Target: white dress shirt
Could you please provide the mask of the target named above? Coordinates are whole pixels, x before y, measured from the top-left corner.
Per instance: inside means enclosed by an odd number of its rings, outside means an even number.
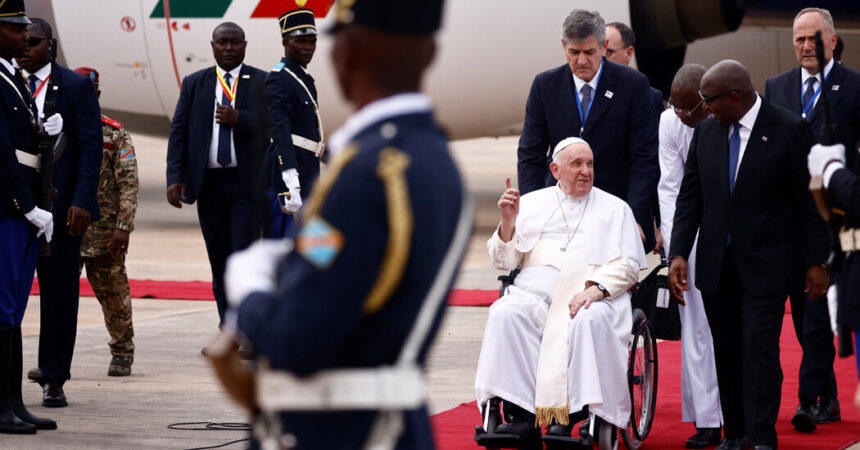
[[[46,118],[44,115],[44,106],[47,90],[50,87],[46,84],[38,93],[39,94],[35,97],[35,101],[39,114],[38,120],[41,125]],[[51,73],[51,64],[48,63],[33,74],[39,79],[36,82],[36,89],[50,77]],[[25,80],[29,86],[29,79],[30,73],[22,69]],[[31,95],[36,93],[31,91]]]
[[[807,87],[807,81],[810,76],[812,76],[807,70],[801,66],[801,108],[803,108],[802,99]],[[816,81],[813,86],[813,90],[817,90],[820,85],[823,81],[823,76],[821,70],[814,76]],[[824,76],[828,75],[831,71],[835,60],[832,58],[825,67]],[[809,113],[813,110],[820,97],[820,94],[814,98],[812,107],[810,108]]]
[[[218,81],[216,74],[215,93],[215,105],[213,105],[213,122],[212,137],[210,143],[209,159],[208,168],[219,168],[223,167],[217,162],[220,126],[215,119],[215,113],[217,106],[221,104],[223,93],[220,81]],[[230,134],[231,162],[227,167],[237,167],[236,154],[232,131],[232,129]],[[239,78],[243,64],[239,64],[236,68],[226,73],[230,73],[230,89],[234,83]],[[225,71],[216,65],[217,69],[222,75],[226,79]],[[235,98],[232,106],[235,108]]]
[[[762,102],[760,96],[756,93],[756,102],[739,121],[741,125],[739,132],[740,138],[740,145],[737,165],[735,168],[735,181],[737,178],[737,173],[742,161],[751,132],[760,110]],[[730,139],[733,131],[733,126],[729,126],[728,139]]]

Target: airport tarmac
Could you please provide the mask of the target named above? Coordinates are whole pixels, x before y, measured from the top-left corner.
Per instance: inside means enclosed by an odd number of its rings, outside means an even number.
[[[169,424],[195,422],[242,423],[248,420],[245,413],[229,401],[199,351],[216,336],[218,320],[214,302],[140,299],[133,299],[136,353],[132,376],[120,378],[106,376],[110,356],[100,307],[94,298],[82,297],[80,303],[77,340],[71,379],[64,387],[70,406],[56,409],[42,408],[40,386],[24,381],[24,401],[33,414],[57,419],[60,429],[24,436],[0,435],[0,449],[170,449],[214,446],[245,438],[245,432],[232,430],[169,430]],[[165,174],[166,137],[133,133],[141,180],[141,201],[130,243],[127,265],[129,278],[163,280],[212,280],[194,205],[186,205],[180,210],[169,206],[165,199]],[[496,272],[487,265],[485,241],[498,220],[495,203],[503,188],[505,177],[516,178],[516,137],[476,139],[451,143],[453,152],[476,204],[476,226],[455,287],[474,289],[497,289]],[[450,307],[430,355],[426,390],[432,414],[474,400],[474,374],[488,308]],[[33,296],[24,321],[24,370],[36,366],[39,320],[39,297]],[[244,441],[220,448],[233,449],[247,448]]]

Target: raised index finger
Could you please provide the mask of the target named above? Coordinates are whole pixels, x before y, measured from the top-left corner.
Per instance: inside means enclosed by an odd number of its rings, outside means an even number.
[[[510,189],[511,187],[510,177],[507,177],[505,181],[506,185],[506,190]]]

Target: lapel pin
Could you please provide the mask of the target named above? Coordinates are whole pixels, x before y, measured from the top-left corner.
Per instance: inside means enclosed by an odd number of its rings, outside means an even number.
[[[838,91],[840,86],[841,85],[833,85],[832,90],[833,91]]]
[[[605,93],[605,96],[609,99],[611,99],[613,97],[614,93],[611,91],[607,90]]]
[[[242,78],[245,79],[249,79],[250,77],[250,75],[248,74],[242,75]]]
[[[54,85],[53,88],[53,90],[56,90],[54,91],[58,90],[58,86],[56,85]]]
[[[767,136],[762,136],[761,139],[763,142],[767,142],[768,138]]]

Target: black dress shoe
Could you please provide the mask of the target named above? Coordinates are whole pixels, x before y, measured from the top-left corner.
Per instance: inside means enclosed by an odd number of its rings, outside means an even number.
[[[556,423],[552,423],[547,429],[546,435],[551,436],[571,437],[572,425],[563,425]]]
[[[64,407],[68,405],[67,400],[61,385],[49,382],[44,384],[43,389],[43,400],[42,405],[46,407]]]
[[[721,443],[721,428],[697,428],[696,433],[687,440],[685,444],[685,448],[694,449],[703,449],[713,447]]]
[[[716,449],[719,450],[743,450],[745,447],[745,440],[742,438],[727,438],[722,440]]]
[[[522,422],[507,423],[499,425],[496,429],[495,434],[506,434],[514,436],[522,440],[540,440],[540,430],[534,426],[534,424],[529,422],[521,421]]]
[[[841,410],[839,401],[835,398],[833,398],[825,402],[819,400],[815,408],[813,419],[816,424],[825,424],[841,420]]]
[[[26,422],[17,417],[10,408],[6,408],[0,411],[0,433],[9,434],[36,434],[36,427],[32,424]]]
[[[806,433],[813,432],[816,428],[814,420],[814,409],[812,404],[804,402],[802,402],[798,405],[795,416],[790,420],[793,426],[796,431]]]
[[[34,425],[37,430],[52,430],[57,429],[57,425],[56,421],[49,419],[38,417],[33,415],[25,408],[23,404],[16,404],[11,407],[15,415],[23,421]]]
[[[752,447],[752,450],[774,450],[774,448],[768,445],[756,445]]]
[[[30,369],[27,373],[27,378],[32,381],[38,381],[39,377],[41,377],[41,371],[38,367],[36,368]]]

